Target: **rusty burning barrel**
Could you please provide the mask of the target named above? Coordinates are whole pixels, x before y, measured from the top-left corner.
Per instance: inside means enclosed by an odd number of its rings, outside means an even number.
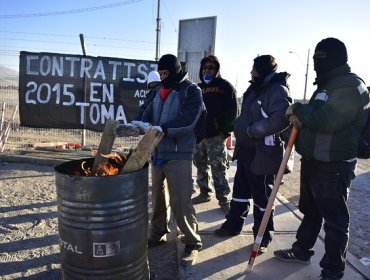
[[[69,279],[149,279],[149,271],[147,253],[148,204],[148,169],[147,165],[139,171],[111,176],[76,176],[76,171],[81,169],[82,162],[86,161],[86,165],[92,165],[94,158],[75,160],[61,164],[55,168],[58,214],[58,220],[63,277]]]

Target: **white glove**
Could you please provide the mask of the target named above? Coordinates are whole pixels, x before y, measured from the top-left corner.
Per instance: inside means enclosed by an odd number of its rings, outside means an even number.
[[[140,133],[140,128],[132,124],[131,123],[127,124],[118,123],[116,126],[116,135],[119,137],[126,137],[130,136],[137,137]]]
[[[151,125],[148,123],[140,121],[136,121],[134,120],[135,121],[130,122],[134,125],[140,128],[144,133],[148,130]]]
[[[163,132],[162,128],[159,126],[153,126],[153,129],[155,129],[161,132]]]

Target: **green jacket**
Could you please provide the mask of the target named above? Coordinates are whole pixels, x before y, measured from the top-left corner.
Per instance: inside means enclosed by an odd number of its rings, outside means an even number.
[[[302,104],[298,103],[294,105],[294,113],[298,118],[302,122],[303,126],[300,130],[296,143],[296,149],[299,154],[305,157],[327,162],[332,161],[348,160],[356,158],[358,142],[358,137],[366,122],[367,116],[365,109],[369,102],[369,93],[363,81],[356,75],[350,72],[350,68],[346,63],[334,69],[316,81],[318,87],[311,98],[308,104]]]

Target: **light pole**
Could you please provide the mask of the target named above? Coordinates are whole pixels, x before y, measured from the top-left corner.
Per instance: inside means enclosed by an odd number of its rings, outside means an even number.
[[[156,30],[156,51],[155,60],[157,61],[159,60],[160,50],[160,30],[161,32],[160,23],[161,19],[160,18],[160,0],[158,0],[157,5],[157,16],[156,23],[157,21]]]
[[[303,98],[303,102],[305,105],[306,101],[307,85],[308,77],[309,61],[310,49],[308,49],[307,60],[306,66],[305,79],[304,94]],[[289,53],[294,53],[298,57],[302,64],[303,64],[303,62],[299,55],[295,52],[293,51],[289,51]]]
[[[306,68],[305,79],[304,95],[304,105],[306,102],[306,97],[307,85],[308,75],[309,63],[310,49],[308,49],[307,60]]]

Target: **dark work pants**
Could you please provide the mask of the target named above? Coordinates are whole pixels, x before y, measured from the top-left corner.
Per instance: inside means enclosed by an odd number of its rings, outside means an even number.
[[[347,249],[348,245],[349,227],[349,214],[347,206],[348,195],[351,182],[355,177],[354,171],[356,165],[356,161],[348,162],[343,161],[335,162],[324,162],[302,158],[301,163],[300,192],[299,209],[304,215],[302,222],[298,229],[296,236],[297,240],[292,246],[305,252],[313,248],[319,234],[324,219],[325,243],[325,253],[319,265],[323,268],[322,273],[325,276],[343,277]]]
[[[248,213],[250,205],[250,200],[253,199],[253,211],[254,225],[252,226],[254,237],[256,237],[264,214],[273,185],[274,177],[273,175],[256,175],[250,171],[250,166],[255,154],[255,149],[240,149],[238,153],[237,165],[237,169],[234,180],[233,193],[230,205],[230,210],[226,221],[223,226],[229,230],[235,232],[241,231],[244,224],[244,217],[246,217]],[[262,241],[262,244],[271,242],[274,229],[273,220],[273,215],[274,211],[272,210]]]

